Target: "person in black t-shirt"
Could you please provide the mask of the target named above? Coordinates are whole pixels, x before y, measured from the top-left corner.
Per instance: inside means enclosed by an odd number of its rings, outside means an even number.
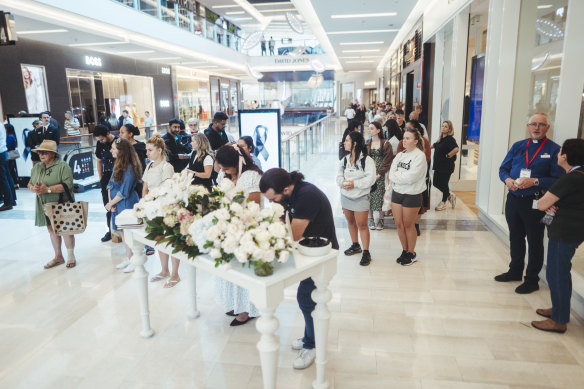
[[[95,153],[97,160],[97,169],[100,180],[100,184],[103,204],[105,206],[109,201],[107,186],[110,180],[112,174],[114,163],[114,158],[111,152],[112,145],[116,137],[110,133],[109,129],[102,125],[97,125],[94,130],[93,135],[98,141],[96,146]],[[107,211],[106,216],[108,231],[101,239],[102,243],[111,240],[111,211]]]
[[[453,136],[454,132],[452,122],[448,120],[442,122],[440,139],[431,146],[434,150],[433,168],[434,172],[433,179],[433,185],[442,192],[442,200],[435,208],[436,212],[446,209],[446,200],[451,203],[453,209],[456,203],[456,195],[449,192],[449,180],[455,168],[456,154],[460,151],[457,143]]]
[[[201,133],[192,134],[192,143],[193,152],[186,168],[186,170],[193,174],[192,185],[203,185],[210,191],[211,191],[213,184],[212,176],[214,160],[209,143],[205,135]]]
[[[576,250],[584,240],[584,139],[568,139],[563,144],[558,156],[558,165],[564,169],[567,173],[556,180],[545,195],[537,201],[537,208],[547,214],[541,221],[548,225],[548,250],[547,255],[546,278],[550,289],[552,308],[535,310],[538,314],[548,318],[547,320],[533,321],[532,326],[540,330],[545,331],[565,333],[570,317],[570,302],[572,293],[571,268],[571,262]]]
[[[211,123],[204,133],[207,137],[213,151],[219,150],[218,149],[229,142],[228,138],[225,132],[226,121],[228,120],[228,116],[222,112],[216,112]]]
[[[183,138],[180,136],[181,120],[174,118],[169,121],[169,131],[162,137],[164,140],[166,145],[169,162],[174,168],[175,173],[182,171],[187,165],[190,158],[189,154],[190,152],[190,145],[184,143]]]
[[[325,194],[313,184],[303,181],[303,175],[298,172],[289,173],[285,170],[280,168],[273,168],[264,173],[260,181],[260,190],[269,201],[282,204],[290,216],[293,239],[296,241],[303,237],[320,237],[328,239],[331,243],[333,249],[338,250],[339,246],[336,235],[331,205]],[[315,358],[315,340],[313,319],[311,315],[315,308],[316,304],[311,297],[311,293],[316,287],[311,277],[300,282],[297,293],[297,300],[304,317],[305,323],[304,337],[293,342],[292,348],[300,351],[293,365],[295,369],[303,369],[311,365]]]

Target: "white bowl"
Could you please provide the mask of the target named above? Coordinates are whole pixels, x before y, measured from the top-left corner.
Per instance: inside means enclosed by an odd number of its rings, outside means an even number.
[[[298,251],[299,253],[305,256],[314,257],[318,257],[323,256],[329,253],[333,245],[329,242],[326,246],[314,247],[309,247],[301,245],[299,241],[297,245]],[[325,238],[320,238],[323,239],[328,240]],[[303,238],[303,239],[307,239],[307,238]]]

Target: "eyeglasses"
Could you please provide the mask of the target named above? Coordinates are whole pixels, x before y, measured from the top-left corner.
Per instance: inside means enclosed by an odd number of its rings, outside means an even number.
[[[46,155],[50,152],[46,151],[38,151],[36,152],[40,155]]]
[[[527,125],[530,127],[535,127],[544,128],[548,126],[548,124],[546,123],[528,123]]]

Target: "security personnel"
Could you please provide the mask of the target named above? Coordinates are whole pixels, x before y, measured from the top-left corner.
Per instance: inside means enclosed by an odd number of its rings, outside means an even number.
[[[523,280],[523,271],[525,266],[526,238],[529,246],[528,261],[524,283],[516,288],[515,292],[521,294],[527,294],[538,290],[539,274],[543,266],[544,250],[543,240],[545,224],[539,222],[545,214],[537,209],[537,201],[552,185],[563,172],[557,163],[557,156],[561,147],[545,136],[549,128],[547,114],[537,113],[531,117],[527,125],[530,138],[514,143],[502,163],[499,170],[499,178],[505,183],[509,190],[505,207],[505,214],[509,229],[510,237],[510,251],[511,261],[507,272],[496,276],[495,280],[500,282],[519,281]]]

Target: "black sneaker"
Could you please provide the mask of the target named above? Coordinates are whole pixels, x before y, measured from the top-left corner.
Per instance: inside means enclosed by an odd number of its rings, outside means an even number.
[[[517,275],[512,274],[508,272],[497,275],[497,276],[494,277],[494,280],[500,282],[522,281],[523,277],[521,274]]]
[[[411,253],[407,252],[405,257],[404,258],[400,263],[402,266],[407,266],[411,265],[418,260],[416,258],[416,253]]]
[[[519,286],[515,289],[515,292],[519,294],[528,294],[536,291],[540,289],[539,288],[538,283],[529,283],[525,282]]]
[[[106,242],[111,240],[112,239],[111,232],[108,231],[101,239],[102,242]]]
[[[415,224],[415,228],[417,233],[417,236],[420,236],[421,235],[420,228],[419,224]]]
[[[362,257],[360,261],[360,265],[363,266],[367,266],[370,264],[371,260],[371,256],[369,252],[368,250],[364,251]]]
[[[406,256],[407,252],[406,250],[402,250],[402,252],[400,256],[396,259],[396,263],[401,264],[401,263],[404,259]]]
[[[344,251],[345,256],[349,256],[363,252],[359,244],[358,243],[356,244],[352,244],[348,249]]]

